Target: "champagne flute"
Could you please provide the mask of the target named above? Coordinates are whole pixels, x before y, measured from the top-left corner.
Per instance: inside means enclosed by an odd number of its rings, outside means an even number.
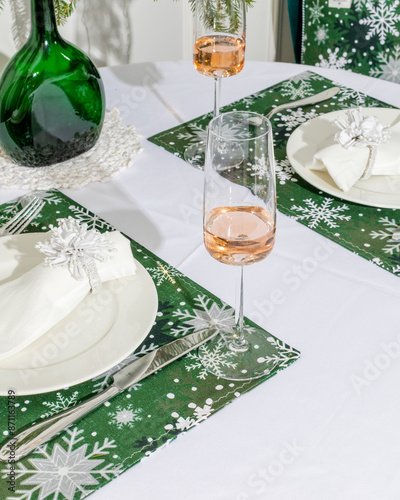
[[[234,9],[231,0],[195,0],[194,9],[194,36],[193,61],[195,69],[202,74],[214,78],[214,117],[218,116],[220,104],[221,79],[235,75],[241,71],[244,65],[245,57],[245,12],[246,0],[236,0]],[[184,153],[185,160],[196,167],[203,168],[204,164],[205,147],[204,142],[198,142],[187,147]]]
[[[209,123],[208,130],[205,169],[203,230],[205,247],[213,258],[223,263],[237,267],[239,282],[235,315],[235,327],[230,331],[220,331],[220,335],[199,349],[199,356],[203,364],[209,371],[222,378],[233,380],[248,380],[269,374],[279,361],[279,348],[272,337],[260,328],[244,325],[243,310],[243,274],[244,266],[256,263],[267,257],[273,248],[275,239],[276,217],[276,196],[273,143],[270,123],[265,117],[255,113],[244,111],[236,111],[218,115]],[[217,356],[230,362],[216,366],[214,361]]]

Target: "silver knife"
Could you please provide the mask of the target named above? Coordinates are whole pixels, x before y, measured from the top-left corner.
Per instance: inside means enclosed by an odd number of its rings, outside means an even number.
[[[18,460],[50,440],[56,435],[67,428],[86,414],[104,402],[136,383],[150,375],[208,341],[218,333],[217,328],[207,328],[193,333],[164,345],[140,358],[136,359],[121,369],[113,375],[113,383],[104,390],[75,406],[37,423],[8,439],[7,443],[0,449],[0,461],[8,461],[12,451],[13,459]]]

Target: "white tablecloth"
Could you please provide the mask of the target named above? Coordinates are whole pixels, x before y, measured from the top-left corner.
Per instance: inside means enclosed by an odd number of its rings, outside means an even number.
[[[400,496],[400,401],[398,385],[400,381],[400,280],[394,276],[279,213],[276,248],[264,262],[246,268],[245,314],[286,342],[301,350],[303,356],[290,367],[233,403],[177,440],[134,467],[93,495],[96,500],[115,498],[142,500],[378,500],[398,500]],[[67,190],[67,194],[104,218],[230,304],[234,304],[234,269],[214,261],[202,246],[202,173],[169,153],[143,139],[144,152],[137,157],[134,166],[109,183],[91,185],[81,190]],[[133,124],[146,137],[212,110],[212,80],[197,74],[189,62],[139,64],[102,69],[109,107],[119,107],[127,124]],[[261,90],[308,68],[287,64],[246,62],[243,72],[222,82],[222,104]],[[400,86],[347,72],[311,68],[321,74],[400,107]],[[22,192],[2,190],[0,203],[13,198]],[[275,300],[277,290],[281,290],[281,300]],[[288,273],[299,279],[287,280]]]

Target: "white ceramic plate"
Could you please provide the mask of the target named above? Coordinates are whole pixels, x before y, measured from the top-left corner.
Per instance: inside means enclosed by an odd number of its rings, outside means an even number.
[[[287,155],[292,166],[298,175],[315,187],[327,193],[346,200],[366,205],[387,208],[400,208],[400,175],[392,176],[373,176],[365,181],[358,181],[347,193],[340,190],[326,171],[312,170],[308,168],[312,164],[315,153],[332,142],[332,137],[339,129],[332,123],[341,116],[346,116],[346,109],[329,113],[310,120],[298,127],[291,135],[287,144]],[[400,119],[400,110],[385,108],[363,108],[363,114],[376,116],[383,125],[392,125]]]
[[[157,312],[158,300],[156,289],[151,278],[141,263],[137,262],[137,272],[135,276],[105,283],[98,294],[89,294],[79,306],[38,340],[19,353],[0,362],[0,395],[6,395],[9,389],[13,389],[17,395],[36,394],[61,389],[89,380],[107,371],[119,363],[135,350],[146,337],[152,326]],[[35,255],[27,250],[26,255],[20,262],[15,261],[10,264],[10,248],[7,252],[7,258],[2,258],[5,254],[4,239],[0,238],[0,284],[23,273],[38,263],[38,259],[42,258],[39,252]],[[30,249],[42,237],[36,233],[15,238],[14,242],[24,240]]]

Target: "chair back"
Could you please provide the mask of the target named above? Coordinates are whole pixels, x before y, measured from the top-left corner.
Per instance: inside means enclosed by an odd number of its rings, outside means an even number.
[[[294,52],[296,62],[300,64],[301,56],[301,22],[302,18],[301,11],[302,4],[301,0],[287,0],[288,11],[289,17],[290,27]]]
[[[297,54],[301,54],[300,63],[322,67],[349,70],[370,76],[400,83],[400,2],[396,0],[376,0],[372,1],[360,0],[302,0],[300,19],[296,26],[295,16],[296,10],[296,3],[301,3],[301,0],[288,0],[289,13],[292,17],[294,34],[297,42],[295,50]]]

